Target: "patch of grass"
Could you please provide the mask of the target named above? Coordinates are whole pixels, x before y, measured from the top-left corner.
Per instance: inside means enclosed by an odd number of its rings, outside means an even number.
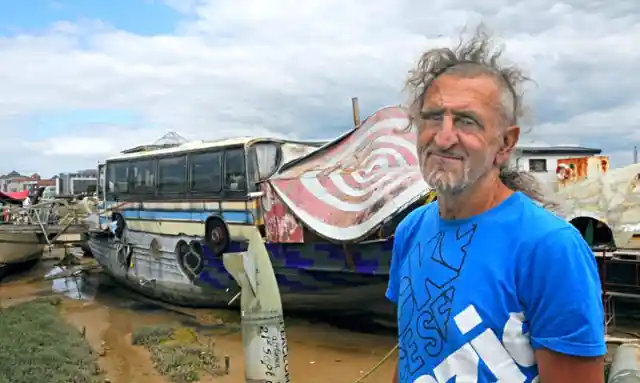
[[[132,345],[141,345],[145,346],[156,345],[166,341],[170,340],[173,334],[173,328],[168,326],[146,326],[135,329],[132,334]]]
[[[0,310],[0,382],[21,383],[43,382],[58,383],[91,383],[103,380],[96,358],[87,342],[78,331],[61,317],[56,306],[60,300],[38,299]]]
[[[163,326],[146,326],[134,330],[131,342],[135,345],[143,345],[149,349],[154,366],[159,373],[169,377],[171,381],[177,383],[196,382],[200,380],[202,372],[212,375],[222,375],[219,358],[215,354],[213,344],[204,344],[199,338],[196,332],[187,328],[175,328]]]

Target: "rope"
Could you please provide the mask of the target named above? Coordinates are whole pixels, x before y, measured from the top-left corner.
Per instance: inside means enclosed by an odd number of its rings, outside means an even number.
[[[387,361],[386,360],[398,349],[398,344],[396,344],[375,366],[365,374],[353,383],[361,383],[365,381],[367,377],[368,377]]]

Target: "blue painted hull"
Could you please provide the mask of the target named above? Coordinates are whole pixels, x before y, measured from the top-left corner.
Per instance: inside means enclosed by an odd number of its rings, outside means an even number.
[[[386,320],[394,318],[394,306],[383,297],[387,286],[392,244],[392,240],[347,246],[323,242],[299,244],[267,244],[281,292],[284,310],[289,311],[324,311],[339,314],[374,314]],[[239,291],[237,284],[226,271],[221,259],[213,256],[204,245],[202,257],[203,266],[193,273],[179,261],[175,248],[179,240],[201,242],[201,238],[164,236],[131,232],[126,235],[132,247],[131,261],[123,262],[123,257],[117,255],[117,243],[111,236],[93,233],[88,243],[96,260],[116,279],[133,289],[155,299],[186,306],[201,307],[227,307],[228,303]],[[161,249],[152,254],[148,244],[152,238],[161,243]],[[243,249],[231,249],[239,252]]]

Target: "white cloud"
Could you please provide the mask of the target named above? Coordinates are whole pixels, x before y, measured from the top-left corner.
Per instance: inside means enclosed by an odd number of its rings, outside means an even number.
[[[572,142],[603,147],[612,154],[614,166],[630,162],[632,146],[640,136],[635,130],[640,114],[640,78],[635,73],[640,65],[640,52],[634,46],[640,39],[640,4],[622,0],[605,5],[598,1],[533,2],[496,0],[479,4],[465,0],[419,2],[412,0],[295,1],[289,0],[257,1],[164,0],[186,16],[174,35],[142,36],[111,28],[105,21],[89,20],[75,24],[58,22],[46,31],[0,39],[0,130],[7,146],[0,172],[16,169],[46,174],[94,166],[98,160],[121,149],[154,140],[171,129],[191,139],[250,134],[269,134],[327,138],[350,128],[350,98],[358,95],[364,115],[382,106],[402,102],[401,90],[404,76],[423,48],[455,42],[462,27],[484,21],[506,44],[506,58],[525,67],[537,84],[526,97],[536,114],[529,138],[554,143]],[[125,109],[142,116],[136,124],[72,126],[66,132],[35,137],[24,119],[40,113],[81,108]]]

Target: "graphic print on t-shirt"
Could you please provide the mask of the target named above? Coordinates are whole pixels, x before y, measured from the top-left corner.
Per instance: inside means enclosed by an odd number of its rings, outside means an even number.
[[[492,307],[492,297],[486,297],[489,301],[480,301],[477,307],[468,297],[456,297],[456,289],[469,293],[471,284],[479,283],[477,270],[468,269],[464,280],[460,278],[466,263],[469,248],[477,236],[478,224],[472,224],[455,229],[440,231],[429,240],[417,240],[407,255],[400,282],[398,307],[399,313],[399,333],[400,382],[429,383],[449,383],[453,378],[456,383],[471,383],[492,381],[519,382],[535,382],[535,361],[526,330],[524,313],[510,313],[506,311],[493,318],[483,318],[478,307]]]
[[[458,348],[433,368],[433,374],[421,374],[412,383],[447,383],[455,378],[455,383],[501,382],[526,383],[524,382],[536,383],[540,380],[535,371],[527,376],[519,367],[530,368],[535,366],[535,356],[529,342],[529,338],[523,331],[523,325],[524,317],[523,313],[511,313],[503,329],[503,339],[501,343],[492,329],[487,328],[480,334]],[[482,319],[473,305],[470,305],[454,317],[455,325],[463,335],[484,324]],[[489,372],[480,375],[479,369],[481,361]]]
[[[406,261],[410,270],[430,270],[424,273],[413,273],[403,276],[400,282],[400,300],[398,304],[398,309],[402,314],[400,318],[399,328],[405,331],[400,335],[401,341],[400,354],[401,364],[409,370],[399,372],[411,376],[419,371],[425,365],[425,361],[420,355],[424,353],[431,357],[439,356],[447,339],[448,332],[456,290],[455,283],[461,273],[467,253],[467,248],[472,242],[478,226],[473,224],[466,230],[458,229],[454,238],[445,238],[445,231],[440,231],[431,239],[423,242],[417,241],[414,247],[408,254]],[[423,275],[424,279],[411,281],[411,274],[414,276]],[[456,244],[445,246],[444,240],[455,240]]]
[[[480,383],[507,382],[535,383],[539,380],[534,349],[548,348],[557,353],[587,357],[600,357],[606,354],[604,315],[597,265],[591,250],[575,227],[537,205],[522,193],[516,192],[496,207],[473,217],[454,220],[440,218],[438,202],[413,210],[397,227],[386,295],[398,308],[399,372],[400,383]]]

